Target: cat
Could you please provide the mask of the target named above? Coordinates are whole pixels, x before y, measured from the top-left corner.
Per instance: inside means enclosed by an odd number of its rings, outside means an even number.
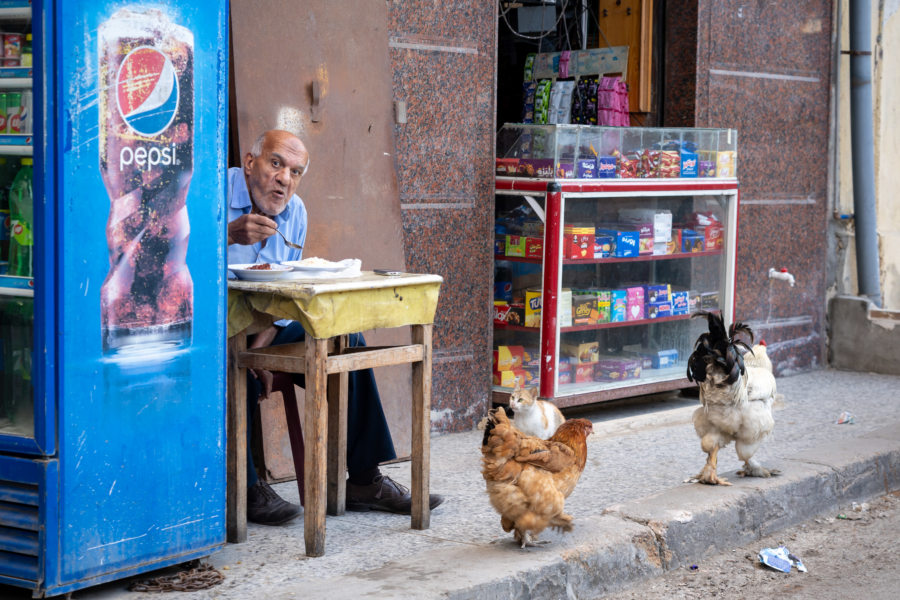
[[[514,411],[513,424],[518,430],[528,435],[538,437],[545,440],[550,438],[565,420],[565,418],[559,409],[552,402],[538,399],[538,392],[536,387],[521,388],[517,384],[510,396],[509,407]]]

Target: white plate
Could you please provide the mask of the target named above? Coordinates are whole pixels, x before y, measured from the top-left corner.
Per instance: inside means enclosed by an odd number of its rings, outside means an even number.
[[[306,264],[302,261],[284,261],[279,263],[296,271],[319,272],[338,271],[348,267],[344,262],[334,262],[326,264]]]
[[[279,279],[286,277],[292,270],[290,267],[275,263],[270,263],[271,269],[250,269],[254,264],[236,264],[228,265],[228,270],[232,272],[240,279],[252,281],[267,281]]]

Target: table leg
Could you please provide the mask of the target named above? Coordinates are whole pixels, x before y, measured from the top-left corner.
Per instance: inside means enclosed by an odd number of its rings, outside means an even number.
[[[412,326],[412,343],[423,345],[423,361],[412,363],[412,438],[411,493],[412,497],[411,528],[416,529],[428,529],[430,525],[429,491],[430,481],[430,430],[432,354],[432,324]]]
[[[247,337],[245,332],[240,332],[228,340],[229,350],[227,385],[227,405],[226,458],[227,462],[226,485],[226,534],[228,542],[237,543],[245,541],[247,537],[246,502],[246,455],[246,430],[247,426],[246,403],[246,369],[239,366],[239,356],[247,348]]]
[[[326,440],[328,424],[326,386],[327,339],[318,339],[307,335],[306,348],[305,383],[306,387],[305,400],[305,479],[304,526],[306,554],[312,557],[323,556],[325,545],[326,486],[327,469]]]
[[[328,439],[327,448],[328,462],[327,513],[336,516],[345,514],[346,498],[346,487],[347,427],[348,386],[349,372],[342,372],[328,376],[327,390],[328,402]],[[337,340],[335,354],[341,354],[348,344],[348,336],[340,336]]]

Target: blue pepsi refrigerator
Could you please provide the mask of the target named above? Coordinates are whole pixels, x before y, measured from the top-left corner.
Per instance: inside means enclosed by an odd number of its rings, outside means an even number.
[[[208,555],[225,543],[225,186],[227,103],[227,0],[159,1],[88,0],[26,1],[0,0],[0,31],[10,32],[0,67],[0,89],[32,92],[30,131],[0,131],[0,156],[22,167],[33,159],[32,214],[10,207],[10,264],[0,276],[0,584],[31,588],[35,597],[62,593]],[[12,55],[31,32],[32,66]],[[12,193],[20,205],[26,191],[20,186]]]

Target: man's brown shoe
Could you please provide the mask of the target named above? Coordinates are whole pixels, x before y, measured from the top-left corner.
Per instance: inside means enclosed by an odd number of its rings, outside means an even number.
[[[266,525],[279,525],[289,522],[301,514],[300,507],[284,500],[264,481],[260,480],[247,490],[247,520],[254,523]]]
[[[411,494],[408,488],[383,475],[379,475],[370,485],[356,485],[347,481],[347,492],[346,509],[350,511],[361,511],[378,510],[400,514],[411,515]],[[443,498],[436,494],[429,494],[429,505],[432,510],[443,502]]]

